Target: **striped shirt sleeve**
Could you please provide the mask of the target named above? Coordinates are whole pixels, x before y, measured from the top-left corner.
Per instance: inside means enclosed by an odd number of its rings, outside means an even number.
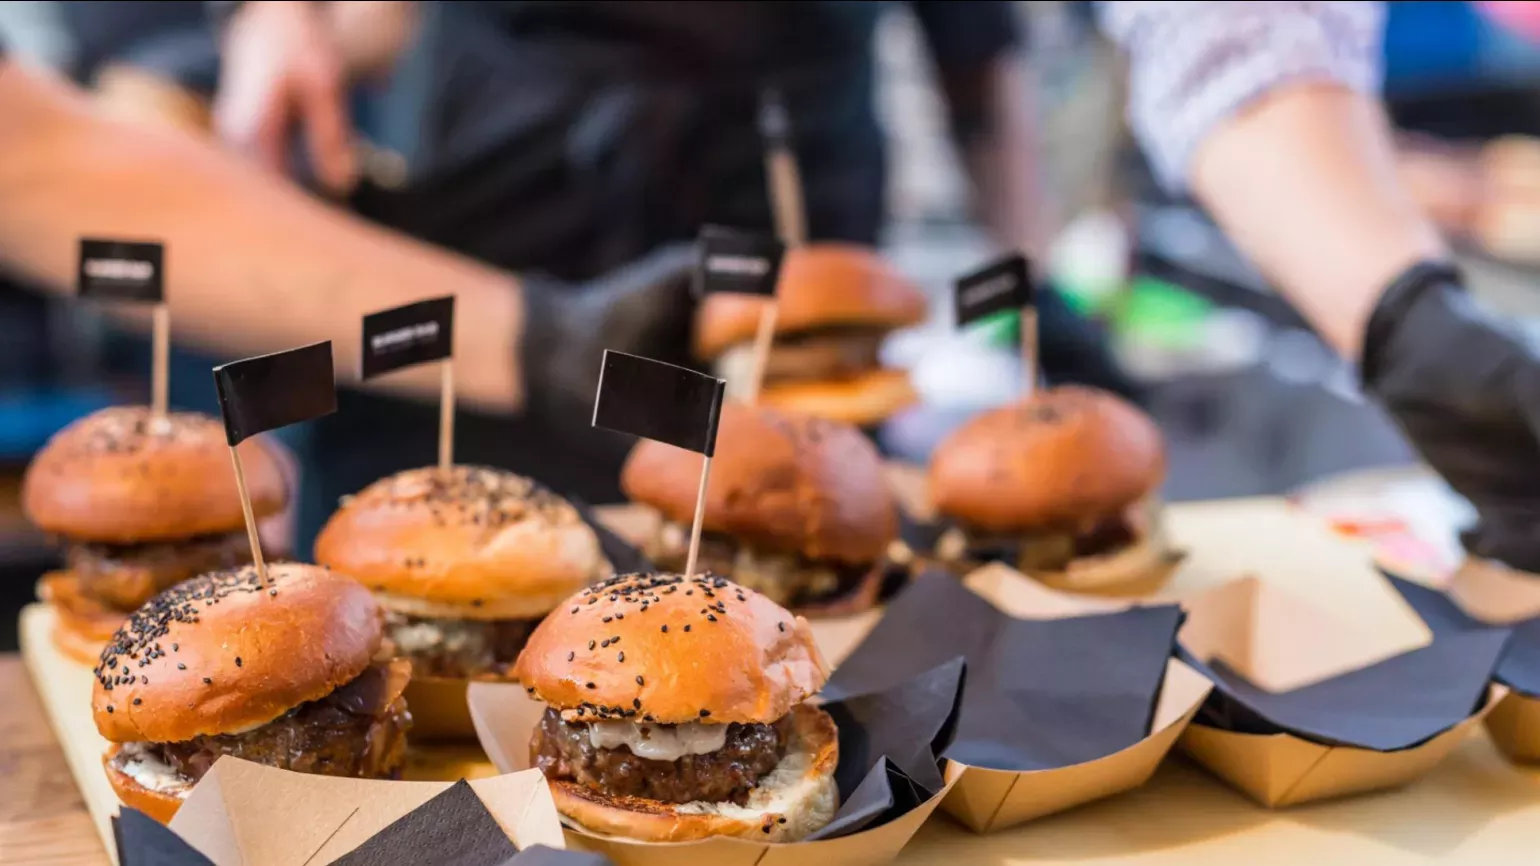
[[[1177,192],[1185,188],[1193,152],[1211,130],[1261,96],[1278,86],[1301,81],[1333,82],[1366,94],[1378,93],[1382,77],[1381,50],[1385,7],[1379,2],[1175,2],[1165,0],[1103,0],[1096,9],[1103,31],[1127,53],[1130,64],[1128,120],[1163,184]]]

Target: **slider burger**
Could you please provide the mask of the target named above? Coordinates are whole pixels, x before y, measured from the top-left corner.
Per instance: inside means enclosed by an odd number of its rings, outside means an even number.
[[[145,407],[110,408],[78,420],[55,435],[37,455],[25,475],[21,499],[30,522],[63,541],[67,570],[46,574],[38,584],[38,596],[52,605],[59,618],[54,637],[62,652],[85,663],[92,663],[127,615],[162,590],[201,573],[250,563],[250,548],[223,427],[218,420],[195,413],[171,413],[158,422]],[[259,519],[280,512],[287,502],[287,486],[276,458],[259,440],[240,446],[253,513]]]
[[[112,744],[104,757],[106,775],[122,802],[167,823],[193,787],[223,754],[292,771],[356,778],[394,778],[402,763],[411,716],[401,695],[411,672],[405,661],[375,662],[382,640],[380,609],[367,590],[354,582],[314,566],[284,563],[270,565],[267,583],[250,567],[198,576],[156,596],[130,617],[101,654],[91,703],[98,731]]]
[[[418,676],[458,679],[499,679],[505,677],[536,623],[571,593],[612,573],[595,533],[572,504],[527,478],[491,468],[458,465],[445,473],[436,467],[409,470],[380,480],[346,500],[321,531],[315,546],[316,562],[356,578],[373,591],[385,613],[385,633]]]
[[[804,612],[828,614],[855,612],[873,605],[883,580],[885,555],[898,533],[896,502],[885,478],[880,456],[869,440],[848,424],[728,401],[722,408],[715,454],[706,496],[698,569],[724,575],[767,596],[773,602]],[[661,568],[684,569],[703,459],[699,454],[645,438],[637,443],[622,471],[621,487],[631,499],[661,511],[664,521],[656,537],[643,543],[644,550]]]
[[[1003,560],[1047,584],[1064,590],[1132,590],[1140,581],[1162,580],[1174,560],[1158,531],[1157,511],[1152,496],[1164,478],[1165,462],[1162,437],[1154,423],[1140,410],[1110,393],[1079,387],[1042,390],[1026,401],[977,415],[940,443],[933,453],[928,488],[938,514],[956,524],[937,545],[940,558],[966,562]]]
[[[819,244],[786,252],[777,289],[778,316],[775,339],[767,364],[759,401],[766,405],[865,426],[876,425],[918,400],[906,372],[883,368],[879,360],[880,345],[889,332],[921,323],[928,313],[925,294],[890,268],[871,250],[847,244]],[[715,293],[704,300],[696,324],[695,355],[714,364],[717,375],[734,384],[748,381],[753,365],[753,346],[761,313],[769,299],[745,294]]]
[[[759,594],[716,576],[619,575],[575,595],[538,627],[519,659],[516,676],[532,695],[549,705],[530,742],[531,761],[550,781],[558,809],[568,823],[594,833],[647,841],[686,841],[712,836],[734,836],[765,841],[796,841],[825,826],[837,811],[838,793],[833,776],[839,759],[837,730],[829,714],[803,702],[823,686],[829,672],[806,623]]]

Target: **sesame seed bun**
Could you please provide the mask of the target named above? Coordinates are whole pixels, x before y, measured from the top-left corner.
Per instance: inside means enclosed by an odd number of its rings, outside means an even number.
[[[455,466],[446,477],[437,467],[408,470],[376,482],[345,502],[324,527],[315,545],[316,561],[357,579],[376,592],[384,607],[417,616],[472,619],[530,618],[544,615],[574,591],[611,573],[596,534],[571,504],[521,476],[485,467]]]
[[[647,719],[661,723],[771,723],[822,688],[830,671],[815,644],[808,623],[758,594],[723,579],[662,574],[618,576],[573,596],[536,628],[515,666],[514,677],[541,700],[560,710],[583,710],[583,716]]]
[[[254,568],[206,574],[164,591],[131,616],[102,653],[92,697],[93,715],[103,737],[112,742],[180,742],[204,735],[242,732],[267,723],[300,704],[323,697],[359,675],[370,663],[381,642],[381,614],[376,602],[362,585],[314,566],[277,562],[268,566],[270,584],[262,584]]]
[[[917,324],[925,319],[928,309],[925,293],[886,264],[872,249],[848,244],[822,243],[788,251],[783,262],[776,298],[778,305],[777,334],[794,334],[824,328],[857,327],[892,330]],[[709,295],[702,304],[697,318],[694,350],[699,359],[711,361],[732,345],[754,339],[766,298],[747,295],[722,293]]]
[[[145,786],[112,764],[122,747],[116,744],[109,747],[103,756],[103,766],[111,786],[121,802],[126,806],[136,809],[163,824],[169,824],[184,801],[185,793],[181,794],[156,791]]]
[[[898,532],[896,503],[883,473],[882,461],[874,446],[855,428],[837,422],[730,402],[723,406],[705,506],[704,531],[724,533],[761,548],[851,564],[869,564],[878,561]],[[650,440],[640,440],[622,470],[621,487],[631,499],[658,509],[670,520],[689,526],[693,521],[702,458],[699,454]]]
[[[1125,509],[1157,488],[1165,476],[1164,440],[1152,420],[1137,408],[1112,394],[1081,387],[1064,387],[1039,392],[1032,399],[978,415],[947,437],[935,450],[929,472],[929,487],[937,512],[980,531],[1010,533],[1072,526]]]
[[[873,427],[918,402],[919,397],[906,370],[873,369],[848,378],[804,381],[786,380],[765,384],[759,398],[761,404],[792,413],[825,418],[861,427]]]
[[[830,715],[805,703],[794,708],[786,753],[776,768],[753,789],[743,807],[730,802],[675,804],[643,798],[607,796],[570,781],[557,780],[550,783],[557,809],[567,821],[591,832],[649,842],[683,842],[715,836],[729,836],[768,842],[795,842],[828,825],[838,810],[838,790],[833,776],[839,760],[837,730]]]
[[[223,426],[215,419],[195,413],[172,413],[159,425],[146,407],[119,407],[100,411],[74,422],[54,436],[33,460],[25,475],[21,501],[27,517],[43,531],[77,540],[116,544],[172,540],[244,530],[244,519]],[[254,515],[260,518],[280,511],[287,502],[287,486],[278,462],[260,440],[250,440],[239,447]]]

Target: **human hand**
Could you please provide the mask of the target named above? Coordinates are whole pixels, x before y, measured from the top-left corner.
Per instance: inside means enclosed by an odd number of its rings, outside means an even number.
[[[521,280],[526,310],[521,365],[526,379],[527,409],[556,425],[586,424],[592,412],[604,349],[611,349],[687,366],[695,303],[690,289],[696,257],[693,245],[679,244],[659,249],[635,262],[590,282],[574,285],[528,276]]]
[[[233,14],[226,29],[220,87],[214,106],[215,128],[222,139],[253,156],[261,165],[278,172],[288,171],[290,139],[296,129],[303,131],[306,150],[317,179],[326,190],[338,194],[350,191],[359,172],[346,102],[348,79],[345,52],[333,34],[323,5],[306,2],[245,3]]]
[[[1512,568],[1540,575],[1540,349],[1513,324],[1482,309],[1467,295],[1457,272],[1447,266],[1419,265],[1398,279],[1379,300],[1367,330],[1362,370],[1366,389],[1381,401],[1426,461],[1477,508],[1480,523],[1462,538],[1470,554],[1503,562]]]

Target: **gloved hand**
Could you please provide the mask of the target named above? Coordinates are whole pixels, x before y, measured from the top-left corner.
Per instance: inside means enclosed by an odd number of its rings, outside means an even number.
[[[527,319],[521,351],[527,390],[526,412],[556,426],[587,426],[591,417],[604,349],[612,349],[685,366],[693,364],[688,352],[695,307],[691,289],[697,255],[692,244],[677,244],[661,248],[601,278],[576,285],[538,276],[521,277]]]
[[[1362,372],[1365,389],[1380,400],[1427,462],[1476,507],[1480,523],[1462,538],[1470,554],[1502,561],[1514,569],[1540,574],[1540,350],[1513,325],[1479,308],[1465,291],[1459,273],[1448,265],[1423,263],[1408,270],[1385,291],[1372,314],[1366,334]]]

